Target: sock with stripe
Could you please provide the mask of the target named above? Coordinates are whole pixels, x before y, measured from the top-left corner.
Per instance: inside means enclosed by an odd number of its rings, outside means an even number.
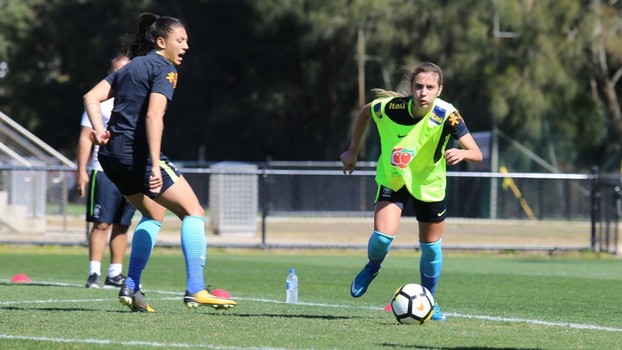
[[[205,232],[205,221],[203,217],[197,216],[187,216],[182,220],[181,231],[181,244],[186,263],[187,277],[186,288],[189,293],[193,294],[205,289],[204,274],[204,269],[207,250]]]
[[[387,235],[375,230],[374,230],[368,242],[368,256],[369,262],[368,266],[371,272],[375,272],[379,270],[384,259],[390,250],[390,246],[396,235]]]
[[[161,222],[156,220],[150,219],[146,217],[142,217],[135,230],[132,240],[132,246],[128,269],[128,274],[125,283],[131,290],[139,290],[141,275],[149,260],[159,231],[161,227]]]
[[[420,267],[421,285],[425,287],[434,295],[441,271],[442,267],[442,251],[441,244],[442,240],[436,241],[438,242],[426,243],[420,242],[421,253],[420,262]]]

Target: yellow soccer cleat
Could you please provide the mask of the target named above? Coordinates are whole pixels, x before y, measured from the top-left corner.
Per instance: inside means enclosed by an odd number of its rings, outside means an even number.
[[[234,307],[237,303],[231,299],[223,298],[218,297],[211,294],[205,289],[191,295],[187,290],[184,297],[184,302],[188,308],[197,308],[200,306],[210,306],[216,309],[226,309]]]
[[[140,312],[155,313],[155,311],[152,307],[148,305],[147,301],[143,294],[140,290],[132,292],[127,286],[128,285],[123,285],[120,290],[119,295],[119,301],[124,305],[128,306],[132,312]]]

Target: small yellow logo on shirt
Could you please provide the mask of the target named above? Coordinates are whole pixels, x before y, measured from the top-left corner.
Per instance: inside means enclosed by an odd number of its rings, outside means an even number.
[[[166,79],[171,83],[172,83],[174,88],[176,88],[178,74],[173,72],[169,72],[171,73],[168,73]]]
[[[393,102],[389,102],[388,107],[388,109],[393,110],[402,110],[407,108],[407,104],[404,102],[395,103]]]
[[[463,119],[460,114],[456,111],[454,111],[454,112],[450,114],[449,121],[450,119],[451,126],[459,125],[462,120],[463,122]]]
[[[443,118],[435,114],[432,114],[429,119],[432,124],[436,125],[440,125],[442,123],[443,119]]]

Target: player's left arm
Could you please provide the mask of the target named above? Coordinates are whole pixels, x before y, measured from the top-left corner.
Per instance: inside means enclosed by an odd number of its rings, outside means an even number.
[[[447,149],[445,153],[445,158],[448,165],[452,166],[457,164],[464,160],[471,162],[478,162],[482,161],[483,157],[481,151],[478,146],[471,134],[468,133],[463,136],[457,140],[461,147],[462,148],[455,148]]]
[[[445,124],[449,129],[452,135],[458,142],[461,148],[450,148],[445,151],[445,158],[447,165],[453,166],[464,160],[471,162],[480,162],[483,158],[481,151],[479,147],[470,133],[463,119],[458,111],[454,111],[447,119]]]
[[[147,113],[145,118],[147,139],[149,149],[149,153],[152,160],[152,165],[149,183],[150,183],[150,190],[154,193],[159,193],[163,185],[159,161],[160,160],[161,146],[164,124],[163,120],[168,101],[167,97],[162,94],[153,91],[150,95]]]

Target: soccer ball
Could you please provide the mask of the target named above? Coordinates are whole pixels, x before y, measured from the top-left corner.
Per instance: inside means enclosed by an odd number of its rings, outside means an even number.
[[[435,301],[428,289],[418,284],[411,283],[402,286],[395,291],[391,303],[392,310],[398,322],[402,324],[422,324],[430,319],[434,312]]]

